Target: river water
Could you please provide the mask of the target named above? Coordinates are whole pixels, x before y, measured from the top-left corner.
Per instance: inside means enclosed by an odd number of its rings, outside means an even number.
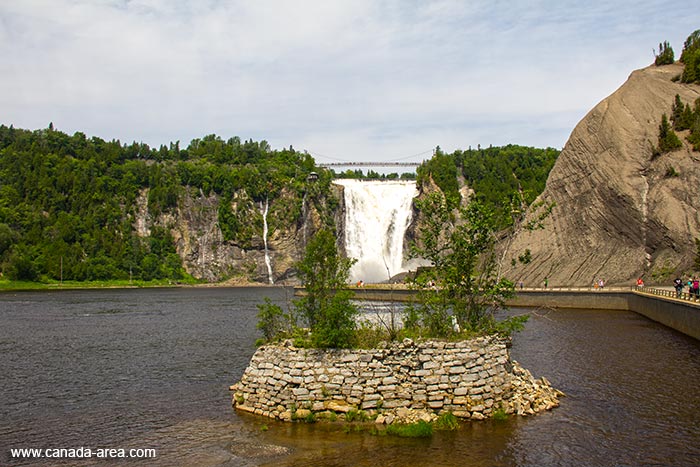
[[[546,312],[534,310],[525,330],[514,337],[512,356],[537,376],[545,376],[567,395],[559,408],[536,417],[465,423],[455,432],[438,432],[430,439],[403,439],[347,430],[339,425],[313,424],[285,424],[232,411],[228,386],[239,379],[254,349],[257,306],[266,295],[279,304],[292,297],[283,288],[187,288],[0,293],[0,465],[288,466],[684,466],[700,465],[700,343],[633,313],[614,311],[564,310]],[[10,448],[80,448],[155,449],[157,457],[149,459],[45,459],[11,458]]]

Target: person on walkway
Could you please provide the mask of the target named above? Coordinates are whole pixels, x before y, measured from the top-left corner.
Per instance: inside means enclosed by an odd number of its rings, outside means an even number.
[[[700,297],[700,282],[697,276],[693,278],[692,287],[693,285],[693,292],[695,296],[696,302]]]
[[[549,278],[545,277],[544,282],[544,288],[546,289],[548,286],[548,279]]]
[[[674,287],[676,291],[676,297],[679,298],[681,297],[683,288],[683,283],[680,277],[677,277],[674,281]]]
[[[691,277],[689,276],[687,281],[688,293],[688,298],[691,299],[694,293],[693,286],[693,282]]]
[[[636,283],[637,287],[644,287],[644,283],[642,278],[640,277],[639,276]]]

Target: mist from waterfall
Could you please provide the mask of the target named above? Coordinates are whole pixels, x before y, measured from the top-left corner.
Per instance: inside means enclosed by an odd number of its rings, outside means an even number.
[[[344,187],[345,213],[344,225],[345,247],[348,256],[357,260],[350,272],[351,280],[356,282],[361,280],[368,283],[386,281],[393,276],[407,270],[403,256],[405,232],[412,219],[412,200],[417,194],[416,182],[412,181],[368,181],[340,179],[333,182]]]

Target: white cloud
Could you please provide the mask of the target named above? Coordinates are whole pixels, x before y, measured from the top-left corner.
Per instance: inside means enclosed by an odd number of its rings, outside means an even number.
[[[651,49],[662,40],[670,40],[679,56],[684,38],[696,28],[694,10],[684,2],[644,1],[640,2],[508,1],[301,1],[29,0],[0,3],[0,122],[27,128],[45,127],[50,121],[66,132],[78,131],[124,141],[139,140],[155,145],[177,140],[185,141],[211,133],[269,140],[275,147],[290,146],[339,158],[368,157],[387,160],[423,151],[439,144],[444,150],[480,145],[512,143],[561,147],[577,122],[590,108],[621,85],[632,70],[652,63]]]

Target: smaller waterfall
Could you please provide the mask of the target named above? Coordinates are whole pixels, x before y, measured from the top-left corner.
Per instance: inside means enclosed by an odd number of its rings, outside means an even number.
[[[260,205],[261,212],[263,219],[263,238],[265,258],[265,263],[267,268],[268,274],[269,283],[274,284],[270,257],[269,255],[267,238],[268,236],[268,227],[267,218],[269,207],[269,199],[267,197],[264,205],[261,200]]]
[[[416,184],[412,181],[378,181],[336,180],[334,183],[344,186],[345,212],[345,222],[344,229],[346,254],[357,261],[350,272],[352,281],[379,282],[386,281],[396,274],[407,270],[404,263],[404,239],[405,233],[412,219],[412,200],[417,194]]]

